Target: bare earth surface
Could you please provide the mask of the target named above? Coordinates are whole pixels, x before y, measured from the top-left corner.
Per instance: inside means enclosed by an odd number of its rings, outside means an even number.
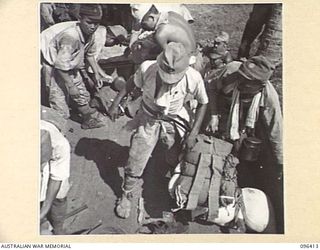
[[[121,195],[121,186],[123,175],[123,167],[127,161],[130,138],[130,133],[122,130],[122,126],[130,119],[122,117],[114,123],[109,119],[106,127],[89,130],[82,130],[79,123],[69,119],[69,131],[67,135],[72,148],[71,167],[71,175],[70,180],[72,184],[68,197],[68,211],[71,211],[87,203],[88,209],[66,220],[65,226],[69,234],[96,225],[101,219],[102,225],[91,233],[94,234],[135,233],[139,226],[137,222],[137,197],[134,197],[131,216],[127,219],[120,219],[114,214],[114,209],[117,198]],[[230,33],[230,45],[232,53],[235,57],[245,24],[253,5],[187,5],[195,19],[194,28],[197,39],[202,42],[211,37],[216,31],[224,30]],[[165,163],[162,149],[158,148],[153,154],[149,161],[144,176],[143,194],[146,212],[153,218],[158,218],[162,216],[162,211],[169,211],[171,201],[167,192],[167,184],[169,179],[165,177],[168,167]],[[189,233],[220,233],[219,227],[215,226],[202,225],[192,222],[189,228]]]

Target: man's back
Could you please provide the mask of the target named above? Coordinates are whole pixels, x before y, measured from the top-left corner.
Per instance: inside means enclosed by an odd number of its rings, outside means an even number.
[[[194,34],[190,26],[185,20],[182,16],[174,12],[169,12],[165,13],[161,13],[159,20],[159,22],[157,26],[155,35],[157,40],[163,49],[169,42],[177,42],[181,43],[185,46],[187,53],[196,52],[196,43],[195,39]]]

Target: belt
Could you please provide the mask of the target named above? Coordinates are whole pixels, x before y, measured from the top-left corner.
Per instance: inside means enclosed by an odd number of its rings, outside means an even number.
[[[142,100],[142,106],[143,108],[149,116],[153,118],[153,119],[166,121],[169,122],[173,122],[178,125],[182,127],[186,132],[190,132],[191,130],[189,123],[185,119],[178,115],[166,115],[160,112],[155,111],[152,109]],[[176,120],[177,119],[181,120],[181,122]]]

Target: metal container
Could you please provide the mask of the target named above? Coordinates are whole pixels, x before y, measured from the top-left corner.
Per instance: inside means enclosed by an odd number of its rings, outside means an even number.
[[[255,137],[248,137],[243,140],[240,151],[240,159],[242,160],[251,161],[249,162],[257,161],[261,150],[261,146],[262,142],[261,140]]]

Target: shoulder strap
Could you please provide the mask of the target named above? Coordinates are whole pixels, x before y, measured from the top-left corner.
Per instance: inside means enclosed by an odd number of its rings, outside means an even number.
[[[161,84],[161,79],[158,73],[156,75],[156,79],[155,83],[156,82],[154,97],[155,99],[158,95],[161,87],[162,82]]]
[[[211,151],[212,162],[211,166],[212,172],[208,194],[208,212],[207,221],[214,221],[218,216],[218,212],[220,204],[219,200],[220,196],[222,176],[223,170],[226,160],[226,153],[231,151],[231,147],[228,147],[227,143],[219,140],[213,140],[212,147],[213,147]]]
[[[216,161],[215,157],[219,157],[220,156],[211,155],[212,159],[212,163],[211,166],[213,173],[212,171],[212,176],[210,182],[208,197],[208,208],[209,208],[207,220],[210,221],[214,221],[214,219],[218,217],[219,201],[220,188],[221,180],[221,175],[214,166]]]

